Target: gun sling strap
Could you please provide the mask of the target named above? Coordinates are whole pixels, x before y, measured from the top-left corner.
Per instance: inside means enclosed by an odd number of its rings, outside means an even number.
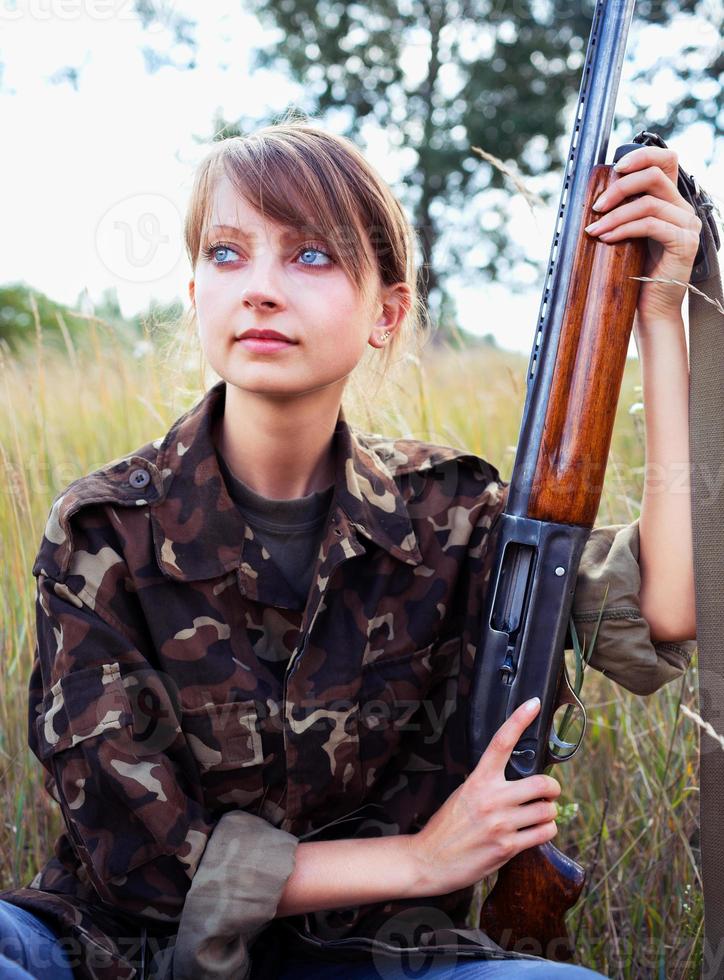
[[[710,724],[720,736],[724,735],[722,716],[724,700],[724,486],[724,348],[721,343],[724,330],[724,301],[721,278],[716,255],[716,240],[705,222],[702,232],[708,259],[708,277],[697,282],[695,287],[720,304],[720,310],[703,296],[689,290],[689,344],[690,348],[689,419],[693,542],[696,603],[700,714],[704,722]],[[707,980],[724,977],[724,842],[721,835],[724,816],[724,746],[705,732],[700,731],[700,840],[705,910],[705,940],[702,977]]]
[[[699,250],[695,258],[688,293],[689,329],[689,420],[692,526],[697,628],[700,716],[722,737],[724,733],[722,714],[724,707],[724,349],[724,304],[721,276],[716,254],[720,243],[711,199],[695,180],[679,167],[678,190],[695,208],[703,224]],[[700,734],[700,845],[705,914],[705,934],[702,964],[702,980],[722,980],[724,976],[724,789],[724,746],[703,729]],[[644,131],[633,140],[648,145],[667,146],[658,135]]]

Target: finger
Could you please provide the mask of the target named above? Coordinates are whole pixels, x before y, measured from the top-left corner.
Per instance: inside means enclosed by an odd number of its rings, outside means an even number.
[[[517,830],[529,827],[534,827],[540,824],[555,820],[558,814],[558,807],[556,803],[552,801],[544,800],[515,808],[512,817],[512,826]]]
[[[699,236],[696,232],[652,216],[644,218],[620,225],[611,231],[598,235],[599,239],[608,244],[628,238],[645,237],[651,238],[659,242],[670,252],[683,258],[694,256],[698,247]]]
[[[512,837],[515,843],[516,853],[526,849],[551,840],[557,835],[558,829],[555,821],[550,821],[532,828],[517,831]]]
[[[599,235],[612,229],[625,222],[650,216],[657,217],[684,228],[700,233],[702,224],[697,215],[675,204],[650,195],[645,195],[633,201],[622,204],[609,211],[601,218],[586,227],[585,231],[590,234]]]
[[[675,184],[678,178],[678,155],[673,149],[650,146],[646,146],[625,154],[614,167],[615,173],[626,173],[641,169],[645,167],[654,166],[660,167]]]
[[[545,774],[537,774],[522,779],[510,780],[504,790],[504,801],[506,805],[518,806],[542,799],[548,800],[557,798],[561,792],[561,785],[555,778]]]
[[[486,773],[495,772],[503,772],[513,750],[525,730],[538,713],[540,709],[540,700],[536,698],[528,701],[519,706],[506,720],[495,733],[480,760],[476,769],[483,769]]]
[[[676,186],[659,167],[652,167],[626,175],[614,181],[598,199],[592,205],[593,211],[607,211],[614,207],[626,198],[635,194],[652,194],[657,197],[674,203],[689,210],[694,210],[679,193]]]

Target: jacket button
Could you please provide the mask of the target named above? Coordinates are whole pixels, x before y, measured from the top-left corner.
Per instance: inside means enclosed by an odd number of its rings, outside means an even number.
[[[148,485],[150,481],[150,474],[145,469],[137,468],[132,471],[129,476],[129,484],[135,489],[141,489]]]

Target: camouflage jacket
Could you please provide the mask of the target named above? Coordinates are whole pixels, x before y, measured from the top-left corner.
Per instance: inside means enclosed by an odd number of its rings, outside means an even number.
[[[497,519],[505,503],[507,485],[493,465],[466,450],[360,432],[340,414],[335,431],[335,486],[306,605],[296,609],[269,556],[227,493],[214,450],[213,425],[223,410],[226,384],[220,380],[159,439],[73,482],[54,499],[32,571],[37,580],[37,646],[29,687],[28,744],[44,768],[45,787],[59,804],[66,825],[49,860],[28,885],[0,895],[46,920],[57,932],[78,977],[102,980],[151,976],[161,978],[270,976],[277,935],[301,949],[335,957],[373,956],[398,947],[401,931],[414,947],[422,936],[470,956],[510,956],[467,923],[473,888],[414,901],[395,901],[274,919],[300,840],[415,833],[467,776],[466,708]],[[694,642],[653,644],[640,610],[637,523],[593,529],[581,563],[573,611],[583,636],[591,628],[608,584],[608,602],[593,664],[629,689],[647,694],[686,670]]]

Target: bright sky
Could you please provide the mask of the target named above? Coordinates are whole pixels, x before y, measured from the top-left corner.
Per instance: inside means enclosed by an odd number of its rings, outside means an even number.
[[[57,300],[74,305],[83,289],[96,301],[106,288],[115,286],[124,315],[146,309],[151,298],[165,302],[179,296],[187,304],[188,262],[182,245],[182,223],[194,165],[207,151],[194,138],[207,138],[216,112],[232,120],[242,115],[262,119],[304,99],[299,87],[272,73],[248,74],[248,52],[253,46],[273,43],[273,34],[264,31],[254,18],[242,13],[240,0],[215,0],[214,5],[177,0],[170,5],[198,20],[196,69],[181,71],[166,66],[154,74],[146,72],[141,46],[168,47],[170,36],[162,26],[144,33],[129,0],[0,0],[4,65],[0,95],[0,125],[6,141],[0,164],[0,200],[4,229],[0,250],[3,283],[23,280]],[[494,335],[502,347],[530,352],[543,282],[527,278],[508,286],[454,282],[460,320],[466,330]],[[704,51],[721,42],[715,32],[699,22],[686,33],[683,19],[666,28],[633,29],[624,73],[618,106],[625,105],[627,81],[636,69],[680,51],[687,41]],[[709,127],[698,123],[670,144],[707,189],[724,187],[724,152],[713,145]],[[553,228],[553,208],[532,215],[523,198],[511,194],[508,228],[517,245],[533,258],[547,259]],[[383,134],[371,133],[367,156],[394,188],[404,165],[404,156],[394,154]],[[654,115],[675,93],[675,79],[664,75],[647,97]],[[53,75],[68,65],[79,68],[78,91],[69,82],[52,83]],[[614,128],[612,144],[625,141],[631,133]],[[414,72],[415,51],[408,60]]]

